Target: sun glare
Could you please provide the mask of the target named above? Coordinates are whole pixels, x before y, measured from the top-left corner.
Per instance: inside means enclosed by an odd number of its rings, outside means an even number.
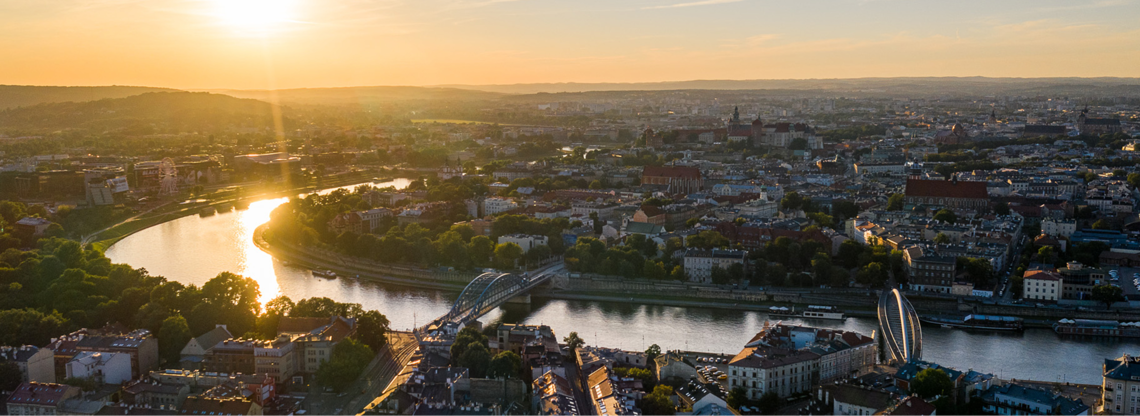
[[[214,7],[214,13],[221,21],[238,29],[254,31],[265,31],[279,27],[284,23],[293,21],[296,4],[296,0],[212,0]]]

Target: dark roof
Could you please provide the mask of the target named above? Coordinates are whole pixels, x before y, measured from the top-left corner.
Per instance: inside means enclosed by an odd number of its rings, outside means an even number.
[[[1140,379],[1140,357],[1134,357],[1125,355],[1120,358],[1114,359],[1106,359],[1104,365],[1104,377],[1107,378],[1125,380],[1133,380]]]
[[[19,404],[26,405],[49,406],[57,406],[69,397],[78,395],[79,388],[62,384],[31,382],[26,382],[19,385],[9,396],[7,400],[7,405]]]
[[[909,396],[901,401],[893,408],[884,413],[886,415],[929,415],[934,414],[936,408],[931,404],[915,396]]]
[[[987,185],[986,182],[974,181],[954,181],[932,180],[908,179],[905,192],[907,197],[926,197],[961,198],[988,199]]]
[[[1120,125],[1120,119],[1096,118],[1087,118],[1083,121],[1085,125],[1108,125],[1113,126]]]
[[[1057,125],[1026,125],[1024,129],[1024,133],[1040,134],[1051,135],[1061,135],[1066,133],[1066,127]]]
[[[829,393],[833,400],[843,403],[880,410],[887,408],[892,403],[892,395],[888,392],[879,389],[875,389],[868,386],[858,386],[850,384],[839,384],[837,385],[828,385],[821,387],[825,392]]]
[[[181,414],[220,414],[241,415],[248,414],[249,410],[253,403],[249,401],[237,399],[218,399],[198,397],[188,397],[180,409]]]
[[[700,170],[695,167],[656,167],[646,166],[643,170],[643,176],[662,177],[693,178],[700,178]]]

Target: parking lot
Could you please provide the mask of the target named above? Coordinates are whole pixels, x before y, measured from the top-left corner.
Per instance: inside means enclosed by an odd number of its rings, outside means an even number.
[[[684,355],[697,368],[698,378],[701,382],[717,384],[722,389],[725,395],[729,390],[727,374],[728,370],[728,361],[733,357],[729,355],[715,354],[688,353]]]
[[[1112,281],[1112,284],[1116,285],[1122,288],[1124,295],[1140,295],[1140,291],[1137,287],[1133,280],[1140,278],[1140,268],[1107,266],[1106,269],[1110,270],[1110,280],[1111,278],[1111,270],[1117,270],[1119,278],[1117,281]]]

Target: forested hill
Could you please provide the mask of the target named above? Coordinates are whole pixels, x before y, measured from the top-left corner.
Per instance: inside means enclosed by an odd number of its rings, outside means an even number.
[[[65,102],[78,102],[91,101],[112,98],[121,98],[151,92],[170,92],[178,90],[162,88],[122,86],[97,86],[89,87],[0,85],[0,110],[15,107],[29,106],[46,103]]]
[[[478,91],[465,89],[400,86],[366,86],[364,87],[284,89],[271,91],[267,90],[210,90],[208,91],[243,98],[249,98],[267,101],[276,99],[284,105],[297,104],[330,105],[360,105],[387,104],[399,102],[428,100],[438,103],[444,103],[450,101],[465,101],[495,99],[504,95],[496,92]]]
[[[153,92],[128,97],[84,102],[68,102],[43,104],[0,111],[0,132],[29,134],[71,129],[81,130],[93,133],[116,132],[127,134],[144,134],[190,132],[211,132],[231,128],[272,128],[274,124],[270,105],[266,102],[250,99],[242,99],[219,94],[187,92]],[[287,128],[293,125],[287,108],[283,108],[283,125]]]

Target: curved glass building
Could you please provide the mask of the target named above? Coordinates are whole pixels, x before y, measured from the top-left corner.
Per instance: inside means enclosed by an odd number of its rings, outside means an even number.
[[[888,359],[893,362],[904,363],[921,359],[921,345],[922,339],[921,326],[918,316],[910,302],[896,288],[891,290],[883,292],[879,300],[878,309],[878,317],[881,335],[889,354]]]

